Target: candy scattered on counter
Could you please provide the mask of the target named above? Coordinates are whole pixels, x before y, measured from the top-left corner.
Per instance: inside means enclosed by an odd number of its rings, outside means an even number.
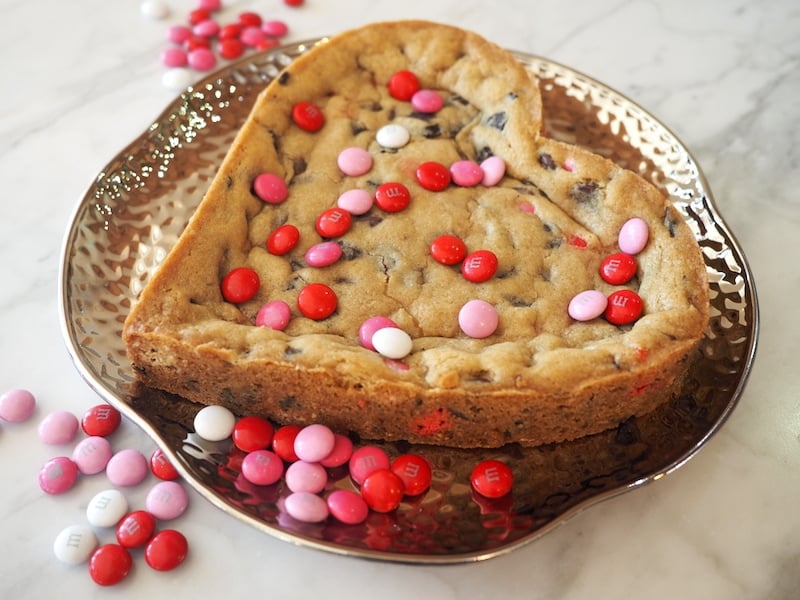
[[[97,492],[86,504],[85,523],[74,523],[63,528],[54,538],[52,549],[57,560],[71,566],[87,563],[89,575],[98,585],[107,586],[118,584],[130,575],[135,558],[132,549],[144,548],[144,560],[153,570],[166,571],[178,567],[187,556],[188,542],[183,535],[173,529],[158,530],[158,521],[172,520],[182,515],[188,506],[189,496],[181,483],[174,481],[180,476],[161,449],[156,449],[149,458],[136,449],[126,448],[114,452],[110,438],[119,428],[122,418],[118,410],[108,404],[99,404],[86,410],[81,418],[68,411],[53,411],[41,419],[36,430],[39,441],[48,446],[75,444],[69,456],[56,456],[46,461],[39,471],[37,481],[43,493],[53,496],[63,495],[72,490],[81,477],[93,477],[105,472],[107,479],[114,487]],[[11,389],[0,396],[0,418],[15,423],[26,420],[33,415],[36,403],[33,394],[26,390]],[[127,497],[119,488],[128,488],[142,483],[151,472],[159,480],[147,494],[146,509],[131,509]],[[113,533],[113,541],[103,543],[104,529]],[[86,435],[75,443],[79,433]]]
[[[166,36],[169,46],[161,53],[161,62],[167,69],[162,77],[162,86],[176,93],[190,87],[198,73],[207,72],[217,67],[220,60],[233,61],[243,56],[248,52],[262,51],[279,46],[282,39],[290,32],[286,22],[274,19],[266,19],[256,12],[244,11],[228,22],[224,21],[224,8],[220,0],[197,0],[195,8],[188,13],[182,23],[169,25]],[[162,0],[144,0],[140,6],[141,13],[145,18],[155,21],[165,20],[171,13],[169,4]],[[302,0],[284,0],[285,5],[295,7],[302,6]]]

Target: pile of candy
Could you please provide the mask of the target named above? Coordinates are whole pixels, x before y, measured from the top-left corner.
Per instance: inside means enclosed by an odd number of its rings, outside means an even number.
[[[90,576],[97,584],[105,586],[117,584],[128,576],[133,566],[133,552],[141,548],[146,564],[158,571],[172,570],[183,562],[188,552],[188,542],[181,532],[171,528],[158,530],[158,524],[173,520],[182,515],[188,506],[188,493],[178,481],[179,474],[158,448],[147,458],[136,449],[126,448],[115,452],[109,439],[121,424],[121,414],[113,407],[102,403],[86,410],[81,419],[67,411],[52,411],[40,421],[37,430],[40,441],[49,446],[62,446],[73,443],[81,430],[85,436],[77,442],[69,456],[57,456],[47,461],[39,470],[38,481],[41,491],[51,495],[61,495],[73,488],[81,476],[93,476],[104,472],[113,487],[99,492],[87,504],[85,524],[74,524],[63,529],[54,539],[53,552],[59,560],[70,565],[78,565],[88,562]],[[32,418],[37,401],[32,393],[23,389],[11,389],[0,396],[0,419],[11,422],[21,422]],[[129,489],[142,483],[151,471],[159,481],[147,492],[144,509],[131,509],[128,500],[120,488]],[[113,531],[114,541],[101,544],[98,535]]]
[[[229,61],[238,59],[250,51],[258,51],[274,48],[280,45],[280,41],[288,32],[288,26],[282,20],[264,19],[260,14],[250,11],[240,12],[235,19],[222,20],[223,6],[221,0],[197,0],[196,6],[187,16],[185,22],[170,26],[167,32],[168,47],[161,53],[161,62],[167,69],[162,78],[163,85],[173,91],[183,90],[193,82],[194,73],[210,71],[217,67],[219,59]],[[169,5],[161,0],[145,0],[141,5],[141,14],[150,19],[164,19],[170,15]],[[296,7],[303,4],[303,0],[284,0],[284,4]]]
[[[419,454],[405,453],[392,459],[384,449],[375,445],[356,447],[347,436],[334,432],[323,424],[314,424],[305,426],[285,425],[275,429],[269,420],[256,416],[237,417],[224,406],[212,405],[203,408],[195,415],[194,430],[200,438],[212,442],[221,442],[230,438],[234,446],[244,454],[239,466],[243,479],[255,486],[270,486],[282,483],[289,493],[283,500],[283,511],[298,521],[312,523],[322,522],[331,517],[345,524],[357,524],[366,520],[370,512],[387,513],[397,510],[404,498],[424,494],[431,485],[433,470],[427,459]],[[498,460],[485,460],[476,465],[471,474],[471,485],[478,494],[487,498],[500,498],[510,494],[514,474],[509,466]],[[356,490],[337,487],[331,473],[344,466]]]

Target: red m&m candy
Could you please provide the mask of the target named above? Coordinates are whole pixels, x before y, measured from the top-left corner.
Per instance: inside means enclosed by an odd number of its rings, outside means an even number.
[[[471,253],[464,259],[461,269],[463,276],[468,280],[475,283],[483,282],[493,277],[497,270],[498,266],[498,260],[495,254],[488,250],[478,250]]]
[[[635,291],[625,289],[614,292],[608,296],[608,303],[605,312],[605,318],[611,323],[615,325],[626,325],[634,322],[640,317],[643,311],[643,301]]]
[[[615,253],[605,258],[602,262],[599,271],[600,275],[604,281],[613,285],[623,285],[632,279],[637,271],[637,263],[634,257],[625,253]]]
[[[338,301],[336,294],[330,287],[322,283],[311,283],[303,288],[300,292],[297,299],[297,307],[304,316],[314,320],[322,320],[332,315],[335,311],[337,307]]]
[[[237,421],[232,432],[232,439],[235,446],[245,452],[249,452],[257,450],[265,449],[271,446],[274,432],[272,424],[265,418],[256,415],[252,415],[241,418]]]
[[[387,469],[378,469],[366,477],[361,486],[361,495],[369,507],[376,512],[386,513],[396,509],[399,505],[405,492],[404,487],[403,480],[391,470]]]
[[[401,183],[395,182],[387,182],[378,186],[375,193],[374,201],[381,209],[387,212],[399,212],[406,208],[410,202],[410,193],[407,187]]]
[[[162,480],[169,481],[175,480],[179,477],[179,473],[169,460],[161,448],[157,448],[151,455],[149,462],[151,472],[158,478]]]
[[[315,223],[315,228],[318,234],[324,238],[334,238],[342,236],[350,229],[352,222],[352,215],[344,209],[337,207],[324,210],[318,217]]]
[[[106,544],[96,549],[89,559],[89,570],[91,578],[99,585],[104,586],[110,586],[121,582],[129,573],[132,566],[132,558],[128,550],[117,544]]]
[[[256,294],[260,287],[260,279],[257,273],[253,269],[246,267],[237,267],[230,271],[223,279],[221,285],[221,291],[225,300],[232,303],[242,303],[252,299]]]
[[[302,427],[295,425],[284,425],[275,431],[272,442],[272,448],[276,455],[287,462],[293,462],[299,460],[294,450],[294,442]]]
[[[430,249],[431,256],[438,262],[445,265],[454,265],[459,263],[467,256],[467,245],[457,236],[448,234],[437,237],[431,244]]]
[[[428,161],[419,165],[415,171],[415,175],[418,182],[423,188],[432,191],[439,191],[443,190],[449,186],[451,182],[451,175],[449,169],[440,163],[433,161]]]
[[[409,101],[420,88],[420,83],[417,77],[413,72],[406,70],[400,70],[393,74],[389,80],[387,86],[389,92],[392,97],[398,100],[405,101]]]
[[[293,106],[292,115],[292,119],[300,128],[310,132],[315,132],[321,129],[325,121],[324,115],[319,107],[309,102],[301,102]]]
[[[118,543],[125,548],[138,548],[143,546],[151,539],[156,528],[156,520],[154,516],[148,512],[143,510],[138,510],[129,513],[122,518],[117,525],[115,533]]]
[[[473,470],[471,474],[471,483],[476,492],[488,498],[499,498],[504,496],[510,492],[513,484],[513,475],[510,467],[498,460],[485,460],[478,464]]]
[[[121,413],[115,408],[107,404],[101,404],[92,407],[87,410],[82,417],[81,422],[81,427],[88,436],[96,436],[105,437],[116,431],[121,422]]]
[[[188,552],[188,544],[186,539],[179,531],[168,529],[159,532],[148,542],[144,554],[146,563],[155,570],[160,571],[166,571],[174,569],[184,561]]]
[[[278,227],[270,233],[267,239],[266,246],[268,250],[271,254],[280,256],[288,253],[296,246],[300,237],[299,229],[295,226],[287,223]]]
[[[432,478],[432,471],[429,462],[422,456],[415,454],[404,454],[397,457],[391,464],[391,470],[403,481],[405,493],[410,496],[416,496],[426,491],[430,486]]]

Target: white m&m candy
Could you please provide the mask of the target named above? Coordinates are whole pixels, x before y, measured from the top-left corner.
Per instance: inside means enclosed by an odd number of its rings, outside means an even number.
[[[115,489],[110,489],[97,493],[89,503],[86,510],[87,519],[90,525],[97,527],[111,527],[116,525],[128,511],[128,502],[125,496],[119,491]]]
[[[208,441],[221,441],[231,436],[235,426],[236,418],[234,414],[228,409],[219,405],[211,405],[203,408],[195,415],[194,422],[194,428],[196,433],[202,438]]]
[[[72,525],[62,530],[57,536],[53,545],[53,550],[56,557],[60,561],[70,565],[77,565],[87,561],[89,557],[98,545],[98,541],[96,535],[90,527],[83,525]]]
[[[388,358],[395,359],[402,359],[410,353],[413,347],[413,342],[409,334],[401,329],[393,327],[385,327],[376,331],[372,336],[371,342],[375,350],[380,354]]]

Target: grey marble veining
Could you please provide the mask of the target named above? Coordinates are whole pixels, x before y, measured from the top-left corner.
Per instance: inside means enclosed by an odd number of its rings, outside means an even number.
[[[112,593],[128,597],[252,597],[253,593],[278,598],[511,598],[573,600],[602,598],[791,600],[800,597],[800,383],[797,373],[800,320],[794,301],[799,297],[800,205],[800,7],[792,0],[754,2],[713,0],[533,2],[514,0],[491,4],[479,0],[307,2],[302,9],[291,9],[276,1],[232,0],[226,4],[227,16],[249,8],[288,22],[291,41],[313,38],[372,21],[409,17],[430,18],[470,28],[511,49],[543,55],[595,77],[628,96],[666,123],[694,154],[703,169],[721,211],[744,250],[754,273],[761,306],[762,327],[757,360],[742,400],[725,426],[694,459],[662,480],[589,509],[534,543],[486,563],[432,568],[385,564],[339,557],[277,541],[233,519],[192,493],[191,510],[174,525],[185,533],[191,545],[187,563],[170,575],[150,571],[138,553],[132,577]],[[5,32],[0,38],[0,58],[5,78],[0,89],[0,264],[4,278],[0,291],[0,390],[25,386],[38,396],[37,416],[25,424],[0,423],[0,519],[4,550],[0,568],[0,598],[29,599],[58,595],[103,599],[110,593],[92,583],[84,567],[71,568],[56,562],[51,549],[56,533],[69,524],[83,522],[87,500],[109,484],[103,476],[82,478],[77,487],[62,497],[47,497],[37,488],[36,472],[48,458],[71,450],[43,446],[36,437],[37,422],[52,410],[67,409],[79,414],[99,400],[74,370],[61,337],[56,300],[62,237],[76,203],[101,168],[156,117],[173,96],[159,85],[162,69],[158,62],[167,24],[179,21],[194,4],[189,0],[168,0],[174,14],[166,22],[141,19],[138,1],[31,2],[0,0]],[[116,436],[115,444],[152,451],[152,441],[128,422]],[[140,486],[127,493],[132,505],[141,505],[148,487]]]

